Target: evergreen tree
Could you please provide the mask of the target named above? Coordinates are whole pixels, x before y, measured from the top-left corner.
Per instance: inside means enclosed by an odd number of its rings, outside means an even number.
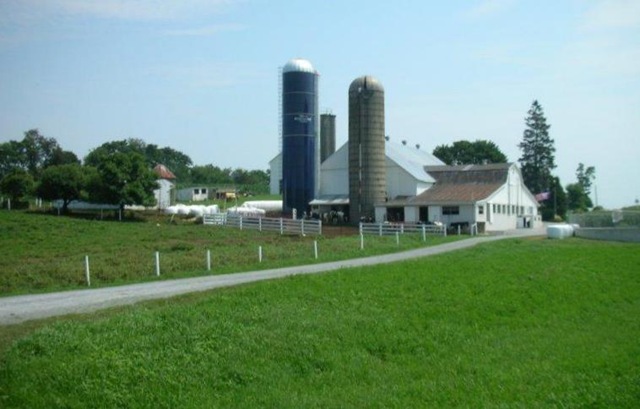
[[[526,128],[523,135],[523,140],[518,146],[522,151],[522,155],[519,160],[525,185],[535,194],[551,189],[552,181],[551,170],[555,168],[555,152],[554,141],[549,135],[548,131],[550,127],[547,123],[541,106],[536,99],[534,100],[526,118]]]

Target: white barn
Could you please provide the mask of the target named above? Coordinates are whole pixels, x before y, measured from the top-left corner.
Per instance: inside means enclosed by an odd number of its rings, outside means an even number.
[[[464,227],[476,225],[479,232],[501,231],[527,227],[535,227],[540,221],[537,201],[525,186],[519,168],[514,164],[503,164],[448,166],[431,154],[414,146],[387,141],[385,145],[386,187],[386,202],[376,204],[376,221],[411,222],[437,222]],[[349,214],[348,142],[321,164],[319,193],[310,204],[313,213],[322,214],[336,211]],[[282,163],[280,154],[270,161],[271,173],[271,192],[278,195]]]

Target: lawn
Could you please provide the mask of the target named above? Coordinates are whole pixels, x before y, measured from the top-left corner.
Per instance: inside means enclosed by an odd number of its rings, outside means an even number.
[[[49,214],[0,211],[0,296],[71,289],[86,288],[85,269],[85,256],[89,257],[91,285],[97,287],[154,280],[239,272],[332,261],[399,251],[456,240],[461,237],[428,237],[426,243],[417,235],[404,235],[398,247],[395,237],[366,236],[365,250],[360,250],[360,241],[355,230],[348,236],[333,237],[321,236],[317,237],[283,236],[273,232],[241,231],[233,228],[187,223],[176,217],[172,223],[169,216],[148,216],[143,220],[121,222],[56,216]],[[159,252],[161,277],[155,277],[155,252]],[[211,251],[211,271],[207,271],[207,251]],[[318,259],[314,259],[314,240],[318,243]],[[263,261],[259,263],[258,248],[262,247]]]
[[[316,407],[571,407],[636,408],[640,399],[640,250],[639,245],[578,240],[514,239],[480,245],[468,250],[399,263],[263,282],[112,310],[92,316],[64,319],[50,324],[17,341],[6,351],[0,371],[0,406],[39,408],[62,407],[271,407],[285,408]]]

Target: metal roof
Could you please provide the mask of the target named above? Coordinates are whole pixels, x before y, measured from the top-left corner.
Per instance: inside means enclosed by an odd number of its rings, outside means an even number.
[[[442,161],[433,155],[425,151],[410,146],[398,144],[394,142],[387,141],[385,145],[385,149],[387,157],[410,174],[419,181],[428,182],[435,182],[435,179],[426,170],[427,167],[445,165]]]
[[[288,61],[285,65],[282,70],[283,73],[294,72],[308,72],[306,73],[318,74],[309,60],[299,58],[295,58]]]
[[[176,177],[166,166],[162,164],[158,164],[153,169],[157,176],[162,179],[176,179]]]
[[[380,91],[384,92],[384,89],[380,81],[373,77],[374,76],[367,75],[354,79],[349,88],[349,93],[354,92],[358,92],[362,90],[376,91]]]

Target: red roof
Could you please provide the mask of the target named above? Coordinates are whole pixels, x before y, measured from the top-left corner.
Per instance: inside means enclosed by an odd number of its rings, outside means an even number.
[[[176,177],[165,165],[159,164],[155,166],[153,170],[157,174],[159,178],[164,179],[176,179]]]

